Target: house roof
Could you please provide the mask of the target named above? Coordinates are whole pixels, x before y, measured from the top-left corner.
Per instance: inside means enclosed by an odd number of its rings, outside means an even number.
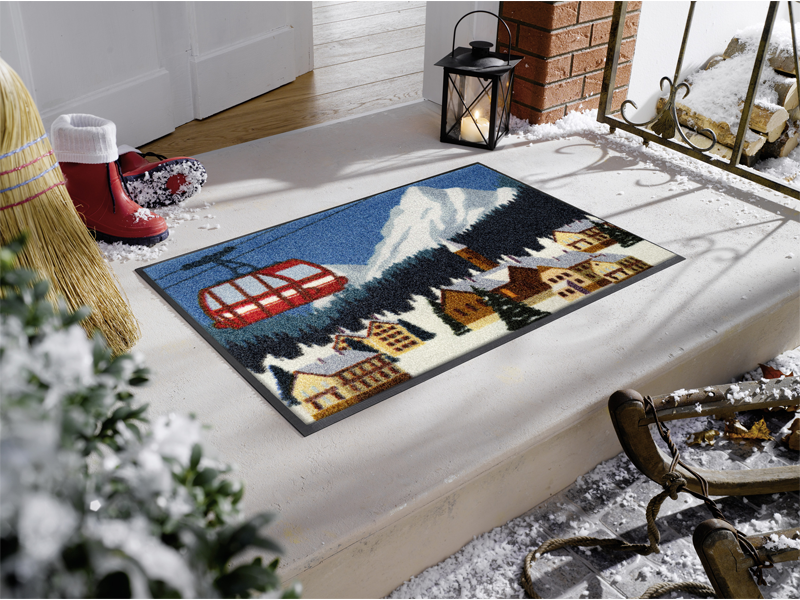
[[[575,233],[584,231],[597,225],[591,221],[587,219],[582,219],[580,220],[576,220],[569,224],[557,228],[553,231],[566,232],[570,232]]]
[[[296,370],[296,372],[318,375],[332,375],[366,360],[373,358],[379,354],[354,350],[347,350],[340,353],[329,355],[314,362],[308,364]]]
[[[473,287],[483,290],[492,290],[508,282],[508,279],[503,280],[497,279],[490,279],[478,276],[461,280],[449,286],[442,286],[441,290],[446,290],[466,292],[473,292]]]
[[[473,287],[484,290],[492,290],[509,282],[508,267],[517,267],[535,269],[539,267],[547,267],[567,269],[586,261],[601,262],[617,262],[627,257],[623,255],[604,253],[588,253],[576,251],[571,251],[555,257],[524,256],[520,257],[513,256],[498,267],[482,273],[477,277],[463,279],[453,284],[441,287],[442,290],[447,290],[467,292],[472,292]]]
[[[592,261],[597,262],[618,262],[626,258],[629,258],[629,256],[607,253],[600,253],[598,254],[592,255]]]

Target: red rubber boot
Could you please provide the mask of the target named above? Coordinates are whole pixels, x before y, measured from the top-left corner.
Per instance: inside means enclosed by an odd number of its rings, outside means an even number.
[[[126,190],[122,179],[119,165],[115,162],[100,164],[89,164],[61,162],[60,165],[64,175],[67,189],[76,208],[88,229],[92,231],[97,239],[108,242],[122,242],[126,244],[151,246],[166,239],[169,234],[168,226],[163,218],[140,206],[132,200]]]
[[[143,207],[164,206],[184,201],[200,191],[207,178],[206,170],[201,163],[195,159],[187,157],[168,158],[152,153],[142,154],[134,150],[122,153],[122,147],[119,160],[126,186],[132,198]],[[147,155],[155,156],[161,161],[152,163],[145,160]]]

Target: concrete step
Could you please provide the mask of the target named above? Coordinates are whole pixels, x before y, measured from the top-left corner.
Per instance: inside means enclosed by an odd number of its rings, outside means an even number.
[[[172,257],[476,162],[480,162],[635,233],[687,259],[310,436],[303,438],[133,271],[144,262],[112,263],[143,329],[139,347],[154,372],[151,384],[137,395],[156,413],[191,412],[210,427],[208,441],[237,466],[246,484],[245,504],[248,511],[276,510],[281,516],[270,531],[284,545],[283,578],[303,581],[305,597],[378,597],[459,549],[474,536],[526,512],[620,451],[605,406],[612,391],[631,387],[650,394],[723,382],[800,343],[800,293],[798,204],[778,194],[657,148],[648,151],[619,137],[593,131],[533,141],[509,137],[493,153],[439,143],[439,107],[425,102],[280,135],[199,156],[209,174],[203,193],[186,204],[217,216],[218,230],[199,229],[197,220],[184,223],[171,234],[168,249],[159,259]]]

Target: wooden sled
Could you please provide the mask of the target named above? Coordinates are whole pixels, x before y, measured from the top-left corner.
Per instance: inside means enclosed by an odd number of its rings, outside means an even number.
[[[685,418],[711,416],[719,417],[749,410],[798,404],[800,393],[800,377],[788,377],[779,379],[711,386],[698,390],[688,390],[651,398],[660,422]],[[743,552],[734,527],[719,519],[709,519],[698,525],[693,536],[694,545],[709,579],[719,598],[763,598],[749,570],[757,564],[754,558]],[[620,390],[609,398],[609,411],[619,440],[628,458],[645,475],[661,486],[674,460],[659,449],[648,427],[656,421],[651,410],[645,411],[645,399],[635,390]],[[705,494],[712,496],[737,496],[780,493],[800,490],[800,466],[795,465],[754,470],[718,471],[691,467],[707,483]],[[800,528],[792,528],[746,537],[764,565],[800,559],[800,550],[792,548],[766,549],[773,534],[791,539],[800,539]],[[704,493],[702,484],[695,475],[677,464],[674,470],[685,478],[687,488],[699,494]]]

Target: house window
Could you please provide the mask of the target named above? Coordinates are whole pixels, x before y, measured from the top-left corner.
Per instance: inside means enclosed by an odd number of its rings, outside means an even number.
[[[554,278],[550,278],[549,281],[553,283],[557,283],[557,280]]]
[[[583,280],[579,278],[576,278],[576,283],[581,284],[583,283]]]
[[[568,296],[567,295],[566,293],[562,291],[563,292],[559,292],[559,296],[564,297]]]
[[[462,316],[467,316],[467,313],[459,309],[453,309],[454,312]]]
[[[566,292],[569,294],[574,294],[575,292],[575,291],[571,289],[567,289]]]

